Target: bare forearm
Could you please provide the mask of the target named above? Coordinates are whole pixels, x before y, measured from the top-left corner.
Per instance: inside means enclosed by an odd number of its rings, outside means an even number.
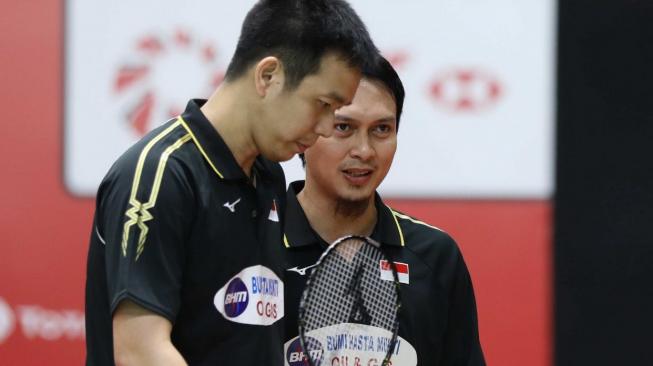
[[[141,366],[176,366],[187,365],[181,355],[171,342],[170,337],[172,325],[167,319],[144,308],[128,300],[121,302],[113,317],[114,358],[117,366],[130,366],[134,365]]]

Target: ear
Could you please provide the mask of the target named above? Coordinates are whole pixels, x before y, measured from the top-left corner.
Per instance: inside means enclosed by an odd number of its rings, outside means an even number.
[[[255,88],[259,96],[264,97],[270,92],[274,90],[282,90],[284,83],[284,75],[283,66],[280,60],[276,57],[272,56],[268,56],[260,60],[256,65],[254,70]]]

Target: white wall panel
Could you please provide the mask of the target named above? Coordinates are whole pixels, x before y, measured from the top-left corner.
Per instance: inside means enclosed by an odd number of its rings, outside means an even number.
[[[549,198],[553,189],[554,109],[553,105],[555,8],[552,0],[457,0],[386,2],[371,0],[353,0],[352,4],[366,23],[379,48],[394,62],[406,86],[407,96],[399,136],[399,147],[394,166],[381,188],[385,194],[397,197],[482,198]],[[144,0],[112,3],[71,0],[67,4],[66,65],[65,177],[68,190],[80,195],[93,195],[103,175],[118,155],[139,138],[141,129],[153,127],[184,106],[189,97],[207,97],[212,89],[211,80],[225,69],[235,46],[242,20],[253,1],[225,1],[189,2]],[[283,165],[290,181],[304,176],[297,159]],[[118,78],[128,79],[127,67],[144,76],[116,88]],[[135,119],[132,112],[150,105],[148,118]],[[206,59],[207,45],[214,51],[214,59]],[[147,39],[150,48],[137,47]]]

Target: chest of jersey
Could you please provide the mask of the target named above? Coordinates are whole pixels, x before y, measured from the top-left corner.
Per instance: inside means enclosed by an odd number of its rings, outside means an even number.
[[[409,251],[400,249],[391,251],[392,256],[396,261],[408,264],[408,283],[401,283],[402,310],[400,314],[399,347],[402,353],[414,354],[418,360],[422,358],[432,360],[438,359],[443,346],[443,334],[447,326],[448,302],[446,292],[438,282],[436,273],[414,254]],[[292,344],[293,339],[298,336],[297,310],[304,287],[313,265],[317,262],[323,248],[317,245],[287,249],[284,258],[286,268],[285,279],[285,298],[287,313],[285,321],[285,333],[286,345]],[[430,364],[423,360],[417,364]],[[290,364],[287,359],[285,364]]]
[[[180,326],[173,328],[173,338],[178,342],[185,342],[184,348],[193,350],[193,340],[201,339],[212,344],[201,346],[204,350],[209,349],[223,361],[229,363],[229,355],[233,355],[233,363],[244,362],[239,358],[245,354],[255,359],[259,355],[278,354],[280,348],[282,320],[284,313],[282,270],[280,255],[283,248],[278,210],[279,202],[272,188],[262,185],[257,188],[243,182],[217,181],[198,190],[199,209],[188,241],[182,298],[178,324],[193,325],[188,327]],[[252,352],[232,352],[244,348],[252,347]],[[210,355],[203,355],[204,359],[212,359]]]

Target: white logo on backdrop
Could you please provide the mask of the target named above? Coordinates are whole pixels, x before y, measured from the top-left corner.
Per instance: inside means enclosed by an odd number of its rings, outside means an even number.
[[[4,342],[11,334],[14,328],[15,318],[12,310],[6,302],[0,296],[0,344]]]
[[[83,340],[85,337],[85,321],[83,312],[75,310],[55,310],[45,309],[36,305],[20,305],[14,306],[15,311],[0,296],[0,344],[7,340],[13,333],[18,324],[23,335],[26,339],[40,339],[48,341],[55,341],[64,338],[71,340]]]
[[[85,337],[85,322],[84,313],[76,310],[54,310],[46,309],[36,305],[21,305],[16,307],[23,335],[28,339],[41,339],[49,341],[55,341],[64,338],[70,340],[83,340]]]

